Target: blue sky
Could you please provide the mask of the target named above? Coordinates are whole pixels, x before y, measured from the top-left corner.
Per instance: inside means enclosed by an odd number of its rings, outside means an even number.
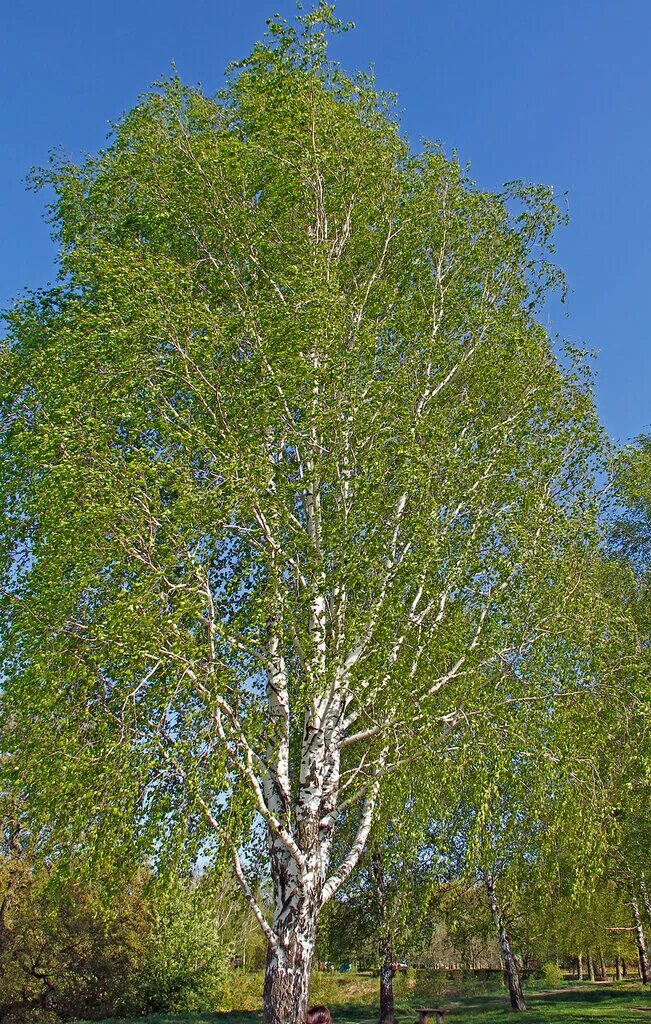
[[[397,91],[405,130],[415,144],[423,137],[441,141],[448,150],[456,149],[481,187],[496,188],[504,181],[520,178],[552,184],[559,194],[568,191],[571,221],[558,237],[557,256],[568,276],[571,292],[564,314],[555,310],[549,328],[598,351],[598,409],[610,433],[622,441],[651,428],[651,250],[651,0],[374,0],[339,0],[339,17],[357,22],[355,31],[337,40],[333,52],[350,69],[374,65],[380,86]],[[45,162],[49,148],[60,146],[74,154],[100,147],[109,123],[134,104],[139,93],[176,64],[183,79],[212,91],[221,85],[225,64],[246,55],[272,13],[294,14],[294,0],[28,0],[5,0],[0,41],[0,304],[24,288],[43,284],[53,277],[53,247],[42,217],[43,199],[25,191],[23,179],[30,166]]]

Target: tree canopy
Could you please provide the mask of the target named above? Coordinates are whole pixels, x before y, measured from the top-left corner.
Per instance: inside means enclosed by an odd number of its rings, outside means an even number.
[[[349,76],[327,58],[326,35],[342,27],[323,2],[293,26],[273,20],[268,39],[229,72],[225,91],[212,98],[172,77],[151,91],[118,123],[107,149],[77,165],[57,155],[35,181],[54,190],[51,217],[60,254],[60,283],[17,302],[10,314],[2,377],[2,655],[6,763],[48,817],[52,842],[166,856],[228,853],[269,942],[266,1021],[303,1020],[318,909],[353,872],[366,842],[381,789],[424,743],[437,750],[463,719],[523,699],[553,702],[558,691],[584,684],[573,623],[584,604],[595,538],[595,477],[601,441],[581,352],[558,357],[538,314],[559,277],[548,260],[553,230],[562,218],[549,188],[511,184],[500,195],[482,191],[435,146],[410,151],[390,105],[367,75]],[[270,924],[255,902],[243,849],[263,830],[267,837],[276,908]],[[352,838],[335,862],[338,829]]]

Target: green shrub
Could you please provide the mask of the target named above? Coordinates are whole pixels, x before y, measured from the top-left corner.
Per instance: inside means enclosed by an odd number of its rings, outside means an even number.
[[[417,973],[412,967],[407,969],[402,969],[397,971],[394,977],[394,991],[397,996],[401,996],[411,994],[415,988]]]
[[[450,986],[446,971],[443,969],[425,969],[417,971],[413,991],[413,995],[425,1005],[432,997],[437,997],[443,995]]]
[[[0,856],[0,901],[4,901],[4,911],[0,918],[0,1020],[5,1024],[54,1024],[58,1021],[130,1016],[150,1013],[241,1008],[257,1009],[261,1003],[262,975],[246,976],[231,969],[235,941],[240,949],[246,940],[248,961],[255,964],[264,950],[255,933],[249,934],[235,888],[205,875],[200,879],[181,878],[156,885],[145,869],[122,883],[109,899],[105,890],[38,865],[22,852]]]
[[[34,865],[28,856],[0,856],[0,895],[5,903],[0,920],[0,1019],[7,1024],[43,1024],[80,1017],[101,1018],[122,1009],[130,1011],[132,1003],[131,981],[142,960],[148,924],[146,907],[137,888],[126,887],[110,907],[104,906],[99,894],[71,880],[55,885],[48,869]]]
[[[181,1013],[197,1010],[213,1010],[221,1008],[231,953],[230,946],[223,941],[215,910],[214,897],[209,885],[200,882],[192,887],[180,881],[161,894],[155,905],[155,918],[146,942],[144,958],[133,983],[137,1011],[146,1013],[169,1012]]]
[[[557,986],[564,981],[564,974],[560,967],[555,962],[547,962],[542,967],[538,975],[544,982],[546,985]]]
[[[225,1012],[231,1012],[236,1011],[243,1012],[259,1010],[262,1004],[262,997],[264,981],[264,971],[246,971],[239,968],[228,972],[221,980],[218,996],[218,1010]]]

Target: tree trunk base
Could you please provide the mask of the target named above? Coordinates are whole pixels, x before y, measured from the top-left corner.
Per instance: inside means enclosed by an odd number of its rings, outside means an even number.
[[[395,973],[392,964],[385,961],[382,965],[380,971],[380,1009],[379,1024],[395,1024],[394,994],[393,991],[393,980]]]
[[[276,951],[269,947],[267,957],[263,1001],[263,1024],[305,1024],[309,1000],[309,988],[312,958],[309,949],[303,951],[301,945],[296,943],[292,951],[293,955],[289,957],[282,950]]]

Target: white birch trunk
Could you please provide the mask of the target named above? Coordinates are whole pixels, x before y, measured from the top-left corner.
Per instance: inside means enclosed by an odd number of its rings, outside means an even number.
[[[507,983],[512,1010],[521,1011],[526,1011],[526,1004],[524,998],[517,961],[512,951],[510,940],[502,912],[497,900],[494,885],[494,881],[491,875],[486,875],[484,881],[489,905],[495,926],[497,930],[504,975]]]
[[[339,788],[339,752],[337,726],[340,709],[339,703],[335,698],[328,707],[325,700],[318,702],[305,715],[297,799],[294,806],[293,836],[302,858],[300,864],[280,837],[270,834],[269,843],[274,894],[273,941],[269,940],[264,991],[264,1024],[304,1024],[309,998],[309,984],[316,939],[317,922],[330,861],[334,820]],[[276,779],[270,778],[264,788],[271,793],[277,788]],[[277,761],[274,774],[279,773]]]
[[[640,978],[645,985],[649,983],[650,971],[649,961],[647,953],[645,937],[638,902],[636,898],[631,898],[631,906],[636,943],[638,954],[638,961]]]

